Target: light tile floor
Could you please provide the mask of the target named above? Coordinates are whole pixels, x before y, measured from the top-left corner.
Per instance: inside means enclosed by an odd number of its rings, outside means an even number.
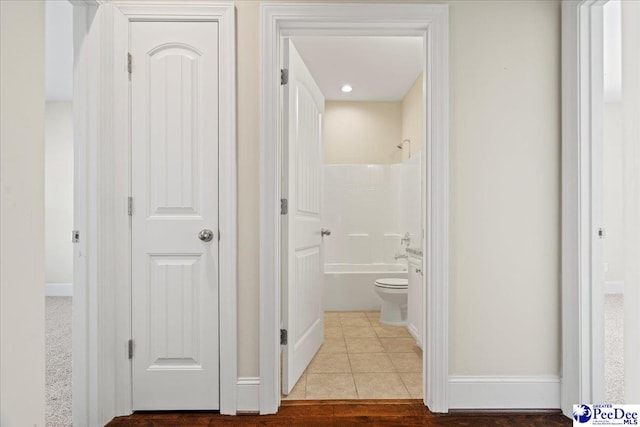
[[[404,327],[385,326],[379,323],[379,312],[325,312],[325,334],[324,343],[290,394],[283,398],[289,400],[320,399],[377,399],[422,398],[422,352]]]

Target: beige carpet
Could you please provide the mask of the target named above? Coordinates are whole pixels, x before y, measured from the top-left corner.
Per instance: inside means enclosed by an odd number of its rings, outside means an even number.
[[[624,403],[624,340],[623,329],[624,311],[623,294],[606,294],[604,306],[605,317],[604,321],[605,337],[605,399],[605,403],[619,404]]]
[[[54,427],[72,426],[71,412],[71,326],[71,297],[46,297],[46,425]]]

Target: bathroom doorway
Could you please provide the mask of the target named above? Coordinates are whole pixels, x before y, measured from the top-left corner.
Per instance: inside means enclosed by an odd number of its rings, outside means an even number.
[[[425,331],[423,263],[424,234],[422,149],[424,138],[423,119],[425,111],[422,37],[336,36],[297,36],[283,39],[282,108],[283,113],[281,259],[281,321],[283,333],[281,390],[285,399],[423,399],[423,347]]]
[[[423,71],[422,85],[424,89],[423,142],[420,154],[424,167],[422,202],[424,229],[423,275],[424,333],[422,367],[423,403],[433,412],[447,412],[449,408],[449,160],[448,4],[359,4],[325,3],[319,4],[262,4],[261,9],[261,30],[260,165],[260,361],[259,406],[261,414],[277,413],[282,398],[281,379],[283,352],[293,344],[281,345],[284,341],[292,343],[292,334],[284,326],[281,307],[284,301],[282,246],[283,211],[293,209],[283,203],[282,190],[284,159],[283,125],[287,124],[282,104],[283,92],[281,82],[287,78],[283,65],[282,38],[311,37],[420,37],[424,43],[420,59]],[[324,313],[320,307],[310,317],[322,322],[324,339]],[[317,264],[315,276],[319,283],[324,273],[324,261]],[[333,62],[333,68],[342,68],[343,64]],[[376,70],[366,69],[364,74],[371,74]]]

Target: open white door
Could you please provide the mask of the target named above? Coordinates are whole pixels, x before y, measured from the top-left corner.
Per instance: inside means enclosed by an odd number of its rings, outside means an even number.
[[[288,200],[288,214],[282,216],[282,317],[283,327],[288,333],[288,343],[284,348],[282,362],[282,393],[289,394],[323,342],[323,249],[321,229],[322,169],[322,116],[324,112],[324,97],[312,77],[291,41],[285,40],[283,49],[285,66],[288,71],[288,84],[284,85],[283,109],[288,122],[284,124],[283,180],[282,197]]]
[[[172,410],[191,409],[214,410],[219,408],[218,242],[218,25],[214,22],[132,22],[131,27],[131,51],[133,67],[131,77],[132,192],[133,202],[132,227],[132,266],[133,410]]]

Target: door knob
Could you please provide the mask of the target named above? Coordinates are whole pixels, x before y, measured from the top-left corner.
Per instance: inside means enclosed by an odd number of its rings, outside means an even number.
[[[199,232],[198,237],[201,240],[205,242],[209,242],[213,239],[214,235],[213,231],[209,229],[204,229]]]
[[[321,236],[327,236],[331,235],[331,231],[327,229],[321,229]]]

